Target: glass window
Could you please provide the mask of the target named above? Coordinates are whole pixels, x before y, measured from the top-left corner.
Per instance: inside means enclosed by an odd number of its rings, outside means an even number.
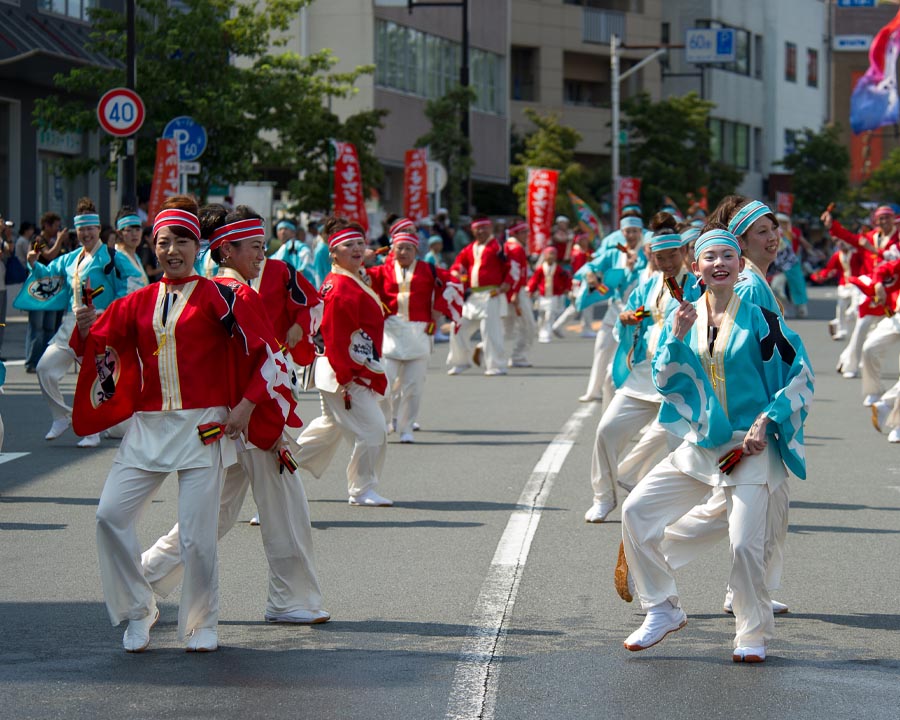
[[[515,100],[526,101],[535,101],[537,97],[535,77],[535,69],[537,65],[537,48],[512,47],[510,56],[512,81],[511,98]]]
[[[713,161],[723,161],[722,144],[722,121],[717,119],[710,119],[710,156]]]
[[[754,74],[757,79],[762,79],[763,75],[763,36],[759,35],[754,35],[754,66],[755,70]]]
[[[760,173],[762,170],[763,146],[762,139],[762,130],[759,128],[753,128],[753,170]]]
[[[735,124],[735,142],[734,163],[737,168],[746,169],[749,167],[749,126],[742,124]]]
[[[818,53],[817,49],[807,48],[807,85],[810,87],[818,87]]]
[[[785,144],[784,151],[784,156],[786,157],[794,153],[796,150],[797,130],[785,129],[784,134],[784,140]]]
[[[796,82],[797,74],[797,47],[795,43],[785,42],[785,80],[789,82]]]
[[[38,0],[38,6],[39,10],[64,16],[74,19],[85,21],[89,21],[89,10],[97,6],[97,0]]]

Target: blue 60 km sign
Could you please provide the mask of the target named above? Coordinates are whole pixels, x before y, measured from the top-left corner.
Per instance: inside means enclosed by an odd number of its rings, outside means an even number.
[[[204,127],[188,116],[178,116],[167,123],[161,137],[175,139],[178,149],[180,162],[190,162],[199,158],[206,149],[207,141],[207,133]]]
[[[134,91],[127,88],[115,88],[105,93],[98,104],[97,110],[98,120],[101,126],[107,133],[119,137],[127,137],[137,132],[144,122],[145,110],[142,100]]]

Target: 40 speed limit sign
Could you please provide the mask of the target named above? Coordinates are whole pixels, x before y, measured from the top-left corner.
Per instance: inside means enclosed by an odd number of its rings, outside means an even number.
[[[126,137],[134,134],[142,126],[145,115],[145,108],[142,100],[134,91],[127,88],[115,88],[105,93],[98,103],[97,112],[99,123],[106,132],[117,137]]]

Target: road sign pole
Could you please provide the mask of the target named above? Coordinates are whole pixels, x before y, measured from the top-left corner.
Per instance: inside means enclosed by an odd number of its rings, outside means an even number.
[[[120,205],[129,205],[136,209],[138,205],[137,193],[136,164],[136,137],[132,136],[125,141],[126,151],[122,174],[119,193]],[[136,41],[135,18],[135,0],[126,0],[126,87],[131,90],[136,90]]]

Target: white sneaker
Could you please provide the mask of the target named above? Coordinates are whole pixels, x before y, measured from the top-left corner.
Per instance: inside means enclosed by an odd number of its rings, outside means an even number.
[[[673,607],[671,602],[667,601],[661,604],[649,608],[644,621],[640,628],[629,636],[624,642],[624,647],[631,651],[638,651],[646,649],[658,643],[669,634],[683,628],[687,623],[686,613],[679,607]]]
[[[265,621],[271,623],[285,623],[307,625],[318,624],[328,622],[331,618],[330,613],[324,610],[295,610],[276,614],[265,613]]]
[[[533,366],[532,363],[527,360],[523,359],[519,360],[513,359],[509,359],[507,365],[511,368],[528,368]]]
[[[415,442],[413,434],[411,432],[401,433],[400,439],[400,443],[410,444]]]
[[[382,497],[373,490],[369,489],[358,495],[354,496],[350,496],[348,501],[350,505],[375,507],[376,506],[391,506],[394,504],[392,500]]]
[[[771,600],[772,604],[773,614],[785,614],[789,612],[789,608],[786,604],[773,599]],[[728,593],[723,604],[723,611],[727,614],[733,614],[733,606],[731,593]]]
[[[732,658],[733,662],[758,663],[766,662],[766,648],[763,646],[759,647],[745,646],[738,646],[733,651]]]
[[[871,405],[871,418],[874,428],[879,432],[883,432],[884,430],[887,419],[891,411],[891,407],[887,402],[879,401]]]
[[[870,393],[872,394],[868,394],[864,397],[863,404],[866,407],[870,407],[874,405],[880,400],[880,394]]]
[[[585,403],[588,402],[599,402],[602,400],[602,396],[598,395],[584,394],[578,398],[579,402]]]
[[[82,448],[94,448],[100,446],[101,439],[99,434],[94,434],[83,437],[77,444],[77,447]]]
[[[846,379],[851,379],[859,377],[859,373],[856,371],[846,371],[842,373],[842,377]]]
[[[888,443],[900,443],[900,426],[892,430],[888,436]]]
[[[471,366],[467,364],[465,365],[459,365],[451,367],[447,372],[447,374],[452,376],[454,375],[458,375],[462,373],[471,367]]]
[[[596,332],[590,329],[586,329],[579,332],[579,337],[591,339],[596,338]]]
[[[544,335],[540,335],[538,339],[538,342],[542,344],[548,344],[552,342],[552,338],[550,336]]]
[[[212,652],[218,650],[217,631],[215,628],[198,628],[193,630],[188,640],[186,648],[186,652]]]
[[[492,368],[485,370],[484,375],[487,376],[503,376],[507,375],[507,370],[500,368]]]
[[[832,337],[833,342],[834,341],[842,341],[846,339],[847,337],[847,333],[845,332],[836,332]]]
[[[45,440],[50,441],[54,440],[61,436],[71,425],[71,421],[68,417],[54,420],[49,430],[45,436]]]
[[[610,503],[595,501],[589,510],[585,513],[585,521],[589,523],[602,523],[606,518],[616,507],[618,503],[614,502]]]
[[[260,524],[260,520],[258,514],[252,517],[249,522],[250,527],[251,526],[259,526]]]
[[[416,422],[412,422],[412,429],[415,433],[415,431],[419,431],[421,428],[420,424]]]
[[[149,645],[150,641],[150,630],[157,622],[160,614],[154,598],[151,598],[151,605],[148,614],[145,618],[138,620],[130,620],[123,636],[123,646],[126,652],[133,653],[139,653],[145,651]]]

